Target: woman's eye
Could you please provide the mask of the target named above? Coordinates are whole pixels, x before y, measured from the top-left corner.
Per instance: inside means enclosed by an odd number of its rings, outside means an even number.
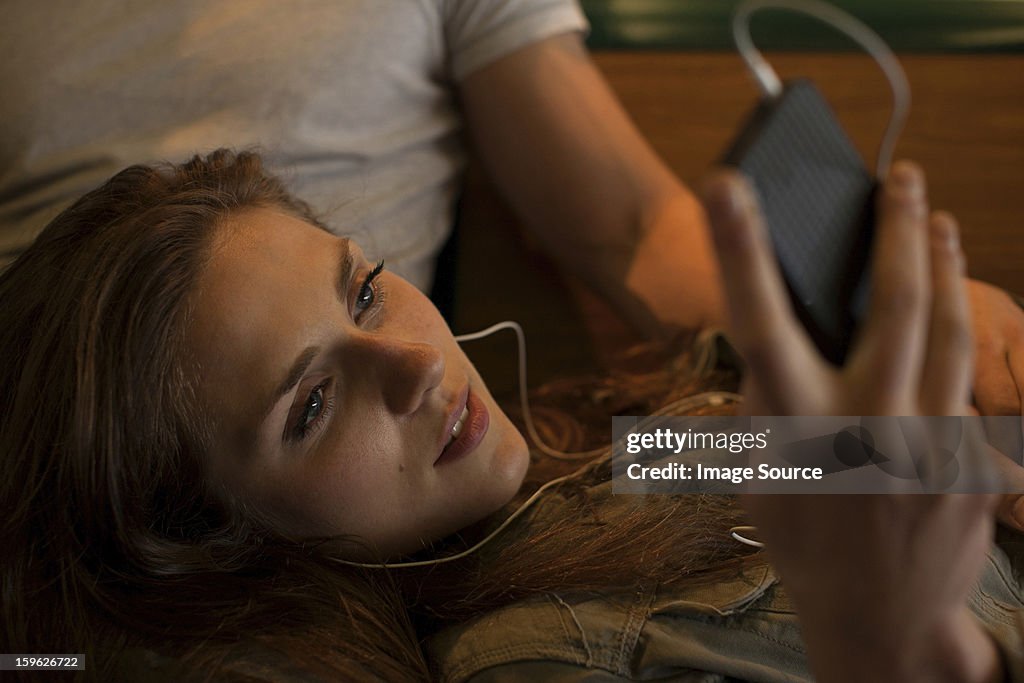
[[[323,386],[317,386],[311,393],[307,400],[307,402],[299,421],[299,429],[305,429],[318,417],[323,408]]]
[[[293,425],[292,434],[293,439],[297,441],[305,438],[324,416],[325,410],[328,406],[325,397],[325,392],[328,382],[324,382],[313,389],[307,398],[305,406]]]
[[[356,298],[355,306],[358,311],[362,311],[368,309],[373,303],[375,296],[375,292],[372,283],[364,282]]]
[[[384,266],[384,262],[380,261],[377,265],[367,276],[363,281],[355,299],[354,308],[357,315],[369,309],[375,302],[377,298],[377,292],[373,283],[375,279],[383,270]]]

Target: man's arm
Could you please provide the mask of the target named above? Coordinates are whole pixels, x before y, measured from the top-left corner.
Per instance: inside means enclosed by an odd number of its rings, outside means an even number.
[[[654,339],[682,326],[689,328],[725,324],[720,274],[710,243],[705,214],[691,193],[664,164],[639,133],[590,59],[578,33],[565,33],[518,50],[465,77],[461,89],[462,104],[478,151],[503,196],[560,266],[582,279],[640,332]],[[974,397],[981,414],[1021,414],[1021,387],[1024,382],[1024,312],[1002,291],[971,279],[968,283],[975,343]],[[1017,527],[1024,530],[1024,517]]]
[[[502,194],[560,266],[582,279],[646,337],[660,337],[675,328],[720,324],[723,319],[719,278],[702,209],[692,195],[657,156],[637,130],[590,59],[578,33],[555,36],[515,52],[469,75],[461,85],[462,102],[477,151]]]

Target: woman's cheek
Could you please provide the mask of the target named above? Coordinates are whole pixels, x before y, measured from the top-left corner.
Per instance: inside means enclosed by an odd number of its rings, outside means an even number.
[[[394,428],[379,427],[367,429],[357,436],[352,434],[335,450],[321,459],[320,465],[307,472],[309,496],[306,513],[331,532],[362,535],[373,535],[374,527],[394,525],[392,516],[397,513],[409,514],[415,507],[417,489],[420,479],[415,470],[404,461],[404,451],[398,430]]]

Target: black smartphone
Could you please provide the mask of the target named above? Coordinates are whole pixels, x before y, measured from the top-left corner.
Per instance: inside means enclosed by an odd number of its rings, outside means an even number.
[[[868,293],[868,264],[874,224],[874,196],[877,183],[817,88],[808,79],[788,82],[779,97],[760,101],[721,161],[742,171],[755,187],[779,263],[796,313],[825,358],[838,365],[844,361],[858,322],[866,308]]]

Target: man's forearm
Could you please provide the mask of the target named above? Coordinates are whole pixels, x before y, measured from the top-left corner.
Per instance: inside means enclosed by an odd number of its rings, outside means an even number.
[[[478,151],[499,189],[547,252],[563,267],[595,290],[624,318],[648,337],[658,337],[678,327],[694,327],[721,320],[719,290],[705,217],[699,204],[641,136],[591,61],[578,35],[568,33],[522,49],[467,77],[462,86],[462,101]]]
[[[713,255],[704,213],[699,203],[688,190],[681,189],[636,218],[643,226],[622,229],[622,240],[593,244],[579,242],[571,248],[553,248],[552,252],[565,268],[578,276],[608,301],[625,321],[645,337],[654,338],[666,336],[679,329],[724,325],[725,316],[718,267]],[[615,228],[605,228],[604,235]]]

